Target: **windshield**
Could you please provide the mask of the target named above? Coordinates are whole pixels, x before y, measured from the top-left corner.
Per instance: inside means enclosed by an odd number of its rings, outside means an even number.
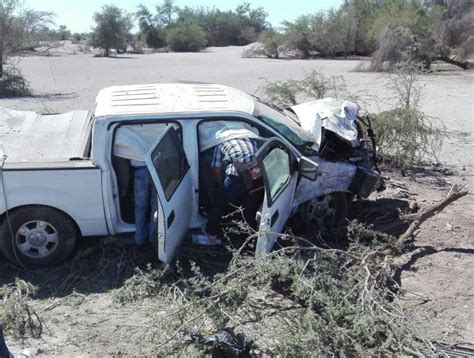
[[[256,98],[254,115],[258,118],[281,134],[285,138],[305,154],[311,153],[315,150],[317,150],[316,138],[309,132],[300,127],[300,126],[297,122],[297,117],[290,112],[271,104],[267,103],[256,97]]]

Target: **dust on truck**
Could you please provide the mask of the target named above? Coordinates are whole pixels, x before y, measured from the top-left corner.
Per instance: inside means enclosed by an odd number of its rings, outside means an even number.
[[[262,167],[265,195],[259,215],[261,219],[256,251],[257,256],[269,252],[288,219],[303,203],[314,197],[320,198],[331,192],[345,192],[350,199],[351,195],[349,188],[358,169],[354,163],[340,163],[332,173],[337,177],[346,176],[345,180],[331,181],[330,173],[323,179],[331,184],[327,187],[316,179],[318,165],[324,167],[324,163],[315,163],[319,143],[317,138],[299,125],[295,114],[288,113],[255,97],[229,87],[218,85],[170,84],[119,86],[105,88],[97,95],[95,112],[80,110],[54,115],[43,115],[33,112],[17,111],[0,108],[0,249],[7,259],[27,267],[45,267],[61,263],[71,255],[79,239],[84,237],[134,233],[132,167],[121,151],[134,152],[146,139],[154,141],[146,154],[146,161],[158,193],[158,258],[168,264],[189,230],[200,228],[206,221],[206,206],[200,168],[204,143],[218,144],[220,128],[228,127],[238,131],[252,131],[262,137],[263,143],[256,156]],[[370,184],[359,190],[370,191],[375,187],[374,180]],[[298,187],[304,188],[304,193],[298,195]],[[269,165],[277,160],[280,166]],[[307,186],[313,181],[317,187]]]

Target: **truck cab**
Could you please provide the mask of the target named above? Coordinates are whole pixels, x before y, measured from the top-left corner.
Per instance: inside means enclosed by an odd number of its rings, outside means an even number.
[[[2,185],[0,200],[0,248],[7,258],[29,267],[43,267],[60,263],[70,255],[77,240],[83,237],[134,233],[132,184],[130,160],[123,158],[123,146],[119,145],[121,133],[127,130],[156,139],[146,156],[147,164],[157,189],[159,208],[157,217],[158,227],[159,259],[167,263],[171,261],[176,249],[188,230],[201,227],[207,219],[200,198],[199,162],[200,158],[200,134],[226,123],[255,128],[266,142],[259,158],[268,166],[266,198],[262,206],[262,227],[277,233],[282,229],[290,213],[298,172],[298,160],[302,155],[299,150],[272,126],[256,117],[256,102],[253,97],[232,88],[215,85],[159,84],[111,87],[103,90],[97,96],[95,113],[77,111],[61,115],[41,115],[31,112],[2,110],[2,123],[7,121],[8,127],[2,141],[3,159],[0,178]],[[259,240],[259,255],[270,249],[273,235],[268,233]],[[282,160],[287,170],[277,178],[271,178],[274,160]],[[296,124],[290,123],[286,129],[297,141],[304,132]]]

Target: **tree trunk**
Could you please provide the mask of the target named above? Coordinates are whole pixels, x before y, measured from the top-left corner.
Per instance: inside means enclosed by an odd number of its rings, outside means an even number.
[[[109,48],[107,48],[109,47],[105,48],[105,57],[109,57]]]
[[[0,79],[3,78],[4,71],[3,62],[3,52],[0,52]]]
[[[469,64],[467,61],[463,62],[452,59],[447,56],[440,56],[434,59],[436,60],[440,60],[459,67],[465,70],[469,69]]]

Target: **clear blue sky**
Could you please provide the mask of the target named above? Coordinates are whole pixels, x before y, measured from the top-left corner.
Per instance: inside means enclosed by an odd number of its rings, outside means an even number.
[[[155,4],[163,2],[160,0],[111,0],[107,1],[99,0],[26,0],[25,5],[36,10],[52,11],[56,14],[55,23],[58,25],[65,24],[72,32],[89,32],[92,25],[92,17],[94,13],[100,10],[103,5],[108,4],[112,4],[131,12],[135,12],[137,5],[142,3],[153,10]],[[344,0],[256,0],[252,1],[248,0],[252,7],[263,7],[269,15],[268,20],[274,26],[279,26],[280,22],[284,20],[293,20],[299,16],[339,6]],[[234,9],[243,1],[235,0],[177,0],[176,5],[182,7],[186,6],[195,7],[199,6],[210,7],[215,7],[222,10]]]

